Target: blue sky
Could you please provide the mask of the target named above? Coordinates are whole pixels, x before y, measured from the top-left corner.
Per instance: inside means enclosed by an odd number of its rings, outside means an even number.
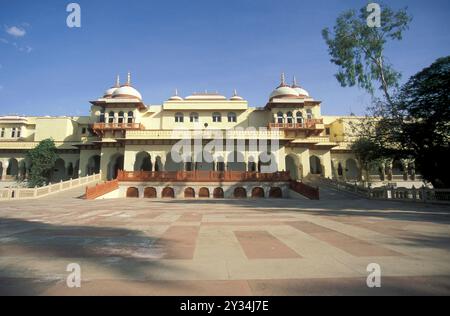
[[[289,79],[295,74],[299,82],[315,98],[323,101],[322,110],[323,114],[363,114],[371,99],[365,92],[356,88],[341,88],[334,77],[337,67],[330,63],[327,48],[321,36],[321,29],[333,25],[338,14],[347,9],[362,7],[367,1],[347,0],[317,0],[313,1],[277,0],[172,0],[159,1],[129,0],[78,0],[82,10],[81,29],[71,29],[66,26],[66,5],[72,1],[54,0],[27,1],[19,0],[0,0],[0,114],[43,115],[86,115],[89,110],[89,100],[97,99],[114,81],[117,73],[124,82],[127,71],[131,71],[133,84],[142,94],[146,104],[160,104],[173,94],[175,87],[183,97],[197,91],[216,90],[229,96],[234,88],[254,106],[264,106],[270,93],[279,82],[280,73],[284,71]],[[388,2],[395,8],[407,7],[414,19],[404,37],[403,41],[390,44],[386,53],[396,69],[402,72],[404,80],[440,57],[450,54],[450,0],[397,0]]]

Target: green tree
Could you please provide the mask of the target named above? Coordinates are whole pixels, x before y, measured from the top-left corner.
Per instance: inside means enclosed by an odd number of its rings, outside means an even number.
[[[384,147],[396,150],[398,156],[414,158],[416,170],[436,187],[450,187],[449,149],[450,131],[450,55],[437,60],[431,65],[410,78],[396,96],[393,105],[386,108],[382,118],[378,121],[373,138],[382,135],[379,140]]]
[[[361,137],[352,143],[351,148],[352,152],[354,152],[355,156],[359,163],[365,176],[365,180],[368,181],[369,177],[370,170],[373,165],[380,161],[384,159],[381,148],[377,145],[378,144],[374,142],[369,138]]]
[[[339,67],[336,77],[340,84],[344,87],[357,85],[367,91],[372,95],[374,94],[374,83],[380,84],[380,88],[387,102],[392,103],[391,97],[392,89],[398,87],[399,73],[393,69],[391,64],[387,60],[384,54],[386,43],[390,40],[401,40],[403,32],[408,28],[411,18],[404,9],[398,11],[394,11],[388,7],[382,5],[381,10],[381,27],[368,27],[367,20],[369,13],[365,7],[358,12],[355,10],[349,10],[341,14],[337,19],[332,33],[329,28],[323,29],[322,35],[328,46],[329,53],[331,57],[331,61]]]
[[[52,170],[58,157],[53,139],[45,139],[40,142],[34,149],[28,151],[26,155],[31,164],[31,167],[29,177],[29,186],[32,187],[38,186],[42,186],[49,182],[51,175]]]

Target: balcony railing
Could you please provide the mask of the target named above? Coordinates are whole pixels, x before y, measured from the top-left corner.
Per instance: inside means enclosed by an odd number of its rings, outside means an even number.
[[[224,171],[179,171],[169,172],[137,171],[133,172],[127,171],[119,171],[117,179],[121,181],[159,182],[227,182],[283,182],[290,181],[290,176],[289,172],[262,173],[256,172]]]
[[[94,131],[95,130],[143,130],[144,126],[140,123],[94,123],[92,127]]]
[[[319,127],[315,125],[323,124],[323,119],[308,119],[310,120],[306,120],[302,123],[269,123],[269,128],[272,129],[278,128],[279,129],[315,129]],[[323,129],[323,127],[320,128]]]

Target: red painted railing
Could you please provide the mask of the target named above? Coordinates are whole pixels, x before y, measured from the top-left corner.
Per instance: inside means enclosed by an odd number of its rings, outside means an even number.
[[[125,129],[134,130],[140,130],[144,129],[144,126],[140,123],[94,123],[91,127],[95,130],[121,130]]]
[[[99,197],[115,190],[119,188],[119,182],[116,178],[116,180],[109,181],[97,184],[93,187],[86,187],[85,198],[89,200],[98,198]]]
[[[318,200],[320,199],[319,192],[319,188],[314,187],[304,184],[304,183],[291,180],[290,183],[290,188],[294,191],[312,200]]]
[[[216,181],[223,182],[249,182],[256,181],[269,182],[282,181],[286,182],[290,180],[290,176],[289,172],[262,173],[254,172],[226,171],[186,171],[164,172],[142,171],[137,171],[133,172],[127,171],[119,171],[117,179],[120,181],[165,182],[165,181],[176,182],[212,182]]]
[[[316,128],[316,124],[323,124],[323,119],[308,119],[310,120],[306,120],[302,123],[269,123],[269,128],[271,129],[275,128],[284,129],[314,129]]]

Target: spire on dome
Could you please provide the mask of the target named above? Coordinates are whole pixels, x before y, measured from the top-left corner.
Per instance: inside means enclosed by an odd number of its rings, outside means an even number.
[[[116,82],[115,86],[116,88],[120,87],[120,77],[118,74],[116,78]]]
[[[294,74],[293,79],[292,88],[298,88],[299,87],[297,83],[296,77]]]
[[[175,92],[175,96],[178,96],[178,89],[176,87]]]
[[[284,87],[288,86],[286,84],[285,78],[285,74],[283,71],[281,74],[281,78],[279,87]]]
[[[238,90],[234,89],[233,96],[237,96],[238,94],[237,95],[237,91]]]
[[[132,73],[128,72],[127,77],[127,85],[130,86],[131,84],[131,74]]]

